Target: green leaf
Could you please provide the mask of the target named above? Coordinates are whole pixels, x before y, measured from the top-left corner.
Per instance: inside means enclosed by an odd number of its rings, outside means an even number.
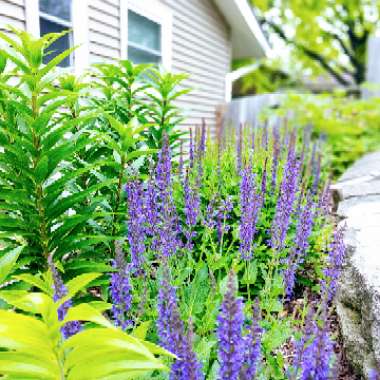
[[[26,274],[22,274],[14,276],[12,276],[16,279],[26,282],[26,283],[36,287],[43,291],[46,294],[52,297],[54,293],[54,291],[52,287],[46,282],[36,275],[33,275],[29,273],[24,273]]]
[[[11,305],[24,311],[35,314],[45,314],[48,309],[52,308],[53,302],[50,297],[43,293],[39,293],[29,292],[22,290],[2,290],[0,293],[0,298],[4,300]]]
[[[149,328],[151,325],[151,321],[146,321],[144,322],[143,322],[133,330],[132,335],[133,336],[139,339],[145,339],[148,332]]]
[[[79,275],[66,283],[67,293],[67,295],[58,301],[59,305],[63,304],[63,303],[72,298],[80,291],[84,289],[94,280],[100,276],[101,276],[101,273],[86,273]]]
[[[109,321],[95,308],[88,304],[84,303],[70,308],[67,313],[63,321],[62,320],[62,325],[70,321],[86,321],[95,323],[104,327],[114,328],[114,325]]]
[[[74,47],[70,48],[59,54],[52,59],[40,70],[39,71],[36,79],[39,80],[41,79],[67,57],[78,47]]]
[[[257,266],[255,261],[250,261],[245,269],[243,276],[240,282],[243,284],[247,284],[250,285],[255,283],[256,281],[258,270]]]
[[[48,172],[49,165],[49,161],[48,156],[43,156],[39,161],[35,169],[35,174],[37,183],[40,183],[44,181]]]
[[[13,270],[18,258],[24,247],[20,246],[4,254],[0,257],[0,285],[4,282],[12,271]]]

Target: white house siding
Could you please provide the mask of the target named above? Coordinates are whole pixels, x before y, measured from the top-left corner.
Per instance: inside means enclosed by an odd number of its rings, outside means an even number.
[[[88,15],[89,35],[89,61],[92,63],[109,60],[113,58],[120,58],[121,47],[120,44],[120,1],[126,1],[124,0],[91,0],[89,3]]]
[[[189,78],[185,80],[184,85],[193,89],[191,93],[183,96],[178,101],[178,105],[184,108],[186,118],[184,123],[185,127],[200,125],[203,117],[211,130],[215,130],[215,107],[224,102],[225,90],[225,74],[230,71],[231,53],[231,43],[228,25],[212,0],[159,0],[170,8],[173,16],[172,35],[172,72],[189,74]],[[121,43],[126,40],[121,37],[121,18],[120,11],[121,3],[128,0],[88,0],[88,38],[89,62],[92,63],[111,60],[120,58],[123,50]],[[31,0],[0,0],[0,30],[5,29],[8,24],[12,25],[21,29],[25,29],[25,2]]]
[[[230,71],[231,53],[230,35],[228,26],[212,0],[161,0],[173,10],[173,36],[172,71],[188,73],[190,77],[183,83],[192,89],[191,93],[185,95],[177,103],[185,109],[186,115],[185,126],[199,125],[203,117],[211,130],[215,132],[215,107],[224,102],[225,92],[225,75]]]
[[[21,29],[25,29],[25,13],[24,0],[0,0],[0,31],[7,32],[7,26],[10,25],[17,28]]]

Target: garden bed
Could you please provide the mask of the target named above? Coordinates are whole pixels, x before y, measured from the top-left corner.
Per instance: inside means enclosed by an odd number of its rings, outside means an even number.
[[[209,140],[205,123],[189,134],[180,132],[181,111],[173,101],[187,91],[177,89],[184,76],[161,73],[147,65],[134,65],[128,61],[96,65],[84,79],[69,75],[53,75],[56,65],[71,52],[66,52],[45,65],[41,65],[45,46],[58,35],[35,40],[25,33],[16,31],[18,42],[0,34],[14,48],[13,53],[1,54],[0,175],[0,231],[4,248],[1,253],[0,326],[7,339],[0,340],[0,374],[12,379],[56,378],[81,380],[94,379],[266,379],[309,379],[322,380],[339,377],[339,357],[330,315],[345,251],[340,231],[331,216],[328,166],[323,159],[323,140],[314,138],[311,129],[289,129],[285,125],[263,126],[254,130],[242,127],[220,132],[218,141]]]

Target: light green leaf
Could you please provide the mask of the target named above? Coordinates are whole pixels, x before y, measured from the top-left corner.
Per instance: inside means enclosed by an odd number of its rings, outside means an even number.
[[[102,315],[100,311],[86,303],[84,303],[70,308],[67,313],[63,321],[62,320],[62,325],[70,321],[86,321],[95,323],[100,325],[104,327],[115,328],[113,324]]]
[[[14,268],[14,267],[19,256],[24,247],[20,246],[6,253],[0,257],[0,285],[5,281]]]
[[[59,300],[60,305],[72,298],[80,291],[86,288],[88,285],[90,283],[101,275],[101,273],[86,273],[79,275],[66,283],[67,293],[67,295]]]

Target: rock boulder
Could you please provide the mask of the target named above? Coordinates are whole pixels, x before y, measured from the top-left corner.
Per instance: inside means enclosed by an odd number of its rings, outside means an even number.
[[[337,202],[337,212],[341,225],[346,228],[344,238],[347,250],[345,265],[343,269],[336,301],[337,311],[347,357],[358,373],[366,379],[368,378],[368,371],[380,363],[380,151],[366,155],[358,161],[342,176],[337,184],[333,186],[334,198]]]

